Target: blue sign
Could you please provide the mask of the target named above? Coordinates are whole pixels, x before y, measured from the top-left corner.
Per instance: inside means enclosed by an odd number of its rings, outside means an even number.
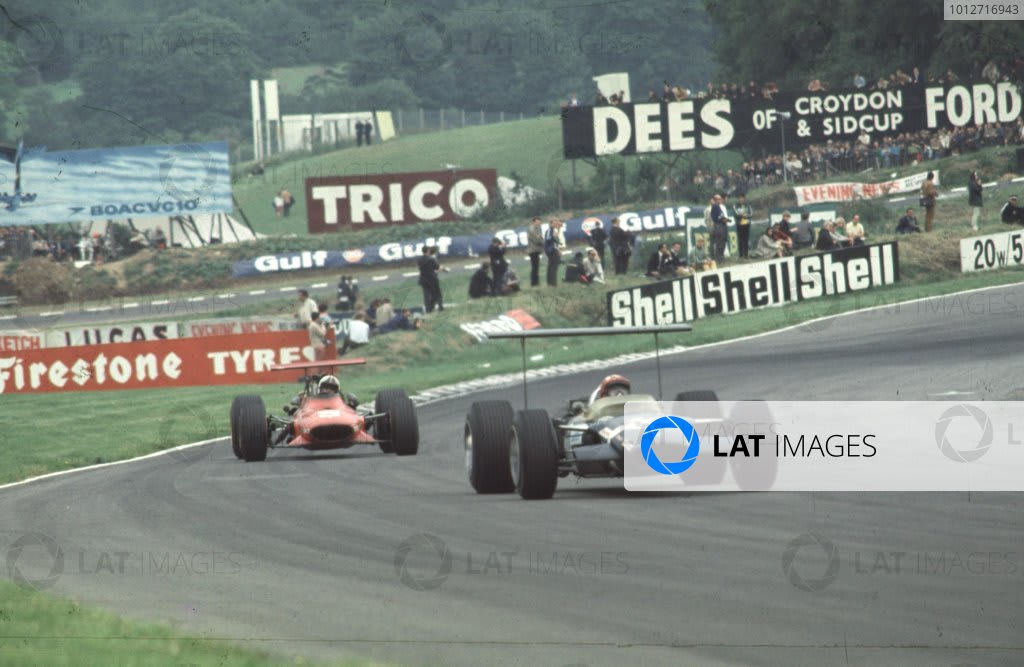
[[[324,250],[274,254],[236,262],[233,266],[233,276],[241,277],[295,270],[368,266],[398,262],[410,262],[420,256],[424,245],[438,246],[438,255],[442,257],[471,257],[486,256],[488,247],[495,236],[503,240],[509,249],[525,250],[527,243],[527,226],[472,235],[431,237],[344,250]],[[638,234],[648,232],[658,233],[674,229],[684,232],[689,211],[698,210],[697,216],[689,216],[691,228],[704,228],[703,208],[696,209],[686,206],[675,206],[656,210],[635,212],[605,213],[575,217],[564,221],[564,233],[568,244],[588,240],[591,232],[599,223],[609,233],[612,218],[618,217],[623,229]]]
[[[156,217],[230,212],[233,207],[227,143],[217,142],[201,144],[163,145],[49,152],[42,148],[25,148],[21,143],[15,148],[0,148],[0,225],[34,225],[105,219]]]

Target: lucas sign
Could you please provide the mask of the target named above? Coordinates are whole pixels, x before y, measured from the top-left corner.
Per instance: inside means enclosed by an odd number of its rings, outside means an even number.
[[[361,229],[376,226],[425,222],[452,221],[468,217],[487,207],[497,192],[497,174],[493,169],[409,173],[308,178],[305,183],[308,218],[308,232],[313,233],[327,233],[350,229]]]

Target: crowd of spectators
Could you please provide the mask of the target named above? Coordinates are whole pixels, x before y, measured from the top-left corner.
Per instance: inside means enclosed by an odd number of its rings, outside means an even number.
[[[126,254],[131,254],[146,249],[164,250],[169,246],[167,236],[161,228],[150,230],[133,229],[127,239],[127,247],[122,247],[111,234],[66,232],[51,232],[44,234],[31,227],[8,226],[0,228],[0,258],[23,260],[32,257],[43,257],[59,262],[81,261],[98,263],[115,260]]]

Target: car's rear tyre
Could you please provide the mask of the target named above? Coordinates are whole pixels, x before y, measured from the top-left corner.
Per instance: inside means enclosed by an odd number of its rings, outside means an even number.
[[[231,405],[230,410],[230,414],[231,443],[233,454],[241,460],[242,456],[239,444],[238,421],[239,403],[239,399],[244,398],[241,396],[236,396]]]
[[[699,456],[696,465],[680,476],[684,483],[691,485],[699,485],[720,484],[724,478],[728,465],[727,459],[719,457]],[[678,402],[711,402],[717,404],[698,415],[691,415],[697,417],[721,419],[721,411],[718,405],[719,401],[716,392],[709,390],[680,391],[674,399]],[[698,428],[699,433],[705,432],[703,428]],[[710,442],[705,446],[711,446]]]
[[[523,499],[548,499],[552,497],[556,488],[558,476],[558,448],[557,437],[551,420],[546,410],[522,410],[517,413],[509,433],[509,455],[510,467],[517,491]]]
[[[265,407],[262,397],[254,395],[244,395],[236,398],[237,410],[236,420],[239,446],[239,451],[241,458],[248,462],[265,460],[269,442],[269,434]]]
[[[388,441],[379,443],[382,451],[403,456],[415,455],[418,451],[419,437],[418,422],[414,405],[403,389],[391,389],[378,392],[375,401],[375,412],[386,414],[377,421],[375,434],[379,439]]]
[[[515,490],[509,465],[508,447],[510,430],[514,415],[512,407],[508,401],[493,400],[474,402],[471,406],[465,422],[464,441],[465,463],[468,477],[471,485],[478,494],[510,493]]]

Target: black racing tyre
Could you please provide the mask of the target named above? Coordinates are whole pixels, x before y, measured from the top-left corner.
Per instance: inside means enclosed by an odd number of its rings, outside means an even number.
[[[269,440],[269,435],[265,405],[261,397],[254,395],[244,395],[236,398],[237,408],[237,415],[236,419],[240,454],[246,462],[261,461],[266,459]]]
[[[236,396],[231,405],[230,410],[230,414],[231,444],[233,453],[237,458],[241,459],[242,455],[239,447],[238,422],[239,401],[243,396]]]
[[[724,458],[718,457],[700,456],[694,467],[680,476],[684,483],[691,485],[719,484],[724,478],[729,462]],[[707,390],[683,391],[677,394],[675,400],[679,402],[720,402],[715,391]],[[711,410],[699,415],[691,415],[697,417],[720,419],[722,418],[720,407],[716,405]],[[702,443],[702,448],[712,446],[711,442]],[[698,432],[702,434],[706,432],[704,428],[698,427]]]
[[[510,467],[517,491],[523,499],[550,499],[553,495],[557,484],[558,474],[558,448],[557,437],[551,420],[546,410],[522,410],[517,413],[509,433],[509,453]]]
[[[387,439],[387,443],[379,443],[382,451],[403,456],[415,455],[418,451],[419,437],[418,422],[414,405],[403,389],[391,389],[378,392],[375,401],[375,411],[386,415],[378,419],[375,433],[379,439]],[[386,435],[381,435],[382,430]]]
[[[476,492],[480,494],[510,493],[515,490],[509,465],[508,449],[509,433],[513,419],[513,409],[508,401],[492,400],[473,402],[466,419],[464,432],[465,464],[469,481]]]

